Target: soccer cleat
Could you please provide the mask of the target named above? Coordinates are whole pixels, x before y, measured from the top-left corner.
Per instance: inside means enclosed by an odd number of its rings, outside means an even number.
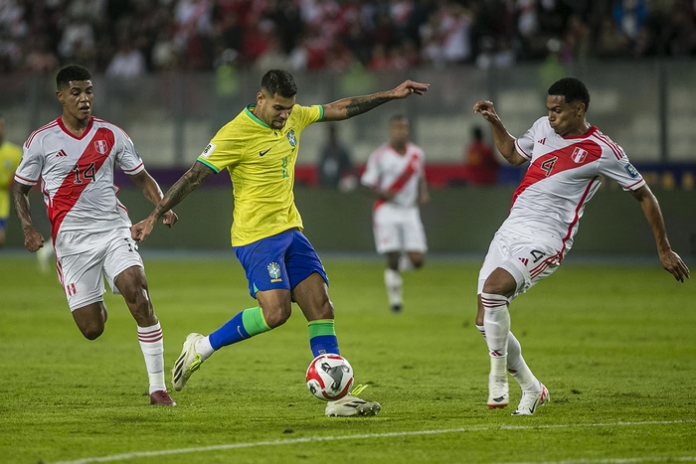
[[[176,406],[176,404],[168,394],[165,390],[154,391],[150,396],[150,404],[153,405],[172,406]]]
[[[489,409],[502,409],[507,407],[509,403],[509,389],[507,379],[504,375],[503,377],[489,377],[489,394],[487,403]]]
[[[190,333],[183,344],[182,353],[176,361],[172,373],[172,385],[176,391],[181,391],[192,374],[198,370],[203,362],[199,353],[196,352],[195,347],[196,342],[204,337],[200,334],[196,333]]]
[[[360,415],[365,416],[373,416],[378,414],[381,409],[381,405],[376,402],[363,400],[355,396],[349,394],[344,397],[335,401],[329,401],[326,407],[325,412],[326,416],[331,417],[347,417]]]
[[[402,304],[395,304],[391,305],[391,311],[394,313],[401,313],[403,308],[402,309]]]
[[[539,382],[541,389],[540,391],[523,391],[520,402],[516,410],[512,414],[513,416],[526,415],[533,415],[537,407],[550,401],[550,395],[547,388]]]

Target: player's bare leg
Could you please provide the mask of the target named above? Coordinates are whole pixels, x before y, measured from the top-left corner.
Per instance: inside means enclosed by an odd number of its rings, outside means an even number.
[[[388,252],[385,254],[386,258],[386,267],[384,273],[384,280],[387,291],[389,302],[392,312],[397,313],[401,312],[403,305],[403,280],[399,270],[401,253],[397,251],[395,252]]]
[[[145,361],[149,379],[149,391],[151,404],[173,406],[177,404],[169,397],[166,391],[164,371],[163,338],[161,327],[154,313],[150,299],[147,282],[143,268],[139,266],[132,266],[119,274],[114,282],[126,303],[137,324],[138,338]]]
[[[300,307],[308,322],[310,335],[310,344],[314,354],[333,353],[340,355],[334,329],[334,309],[330,300],[326,283],[321,275],[314,272],[295,287],[292,293],[293,298]],[[325,409],[325,415],[330,416],[338,416],[342,417],[359,415],[370,416],[378,414],[382,407],[378,402],[362,400],[356,396],[364,387],[358,386],[349,394],[337,401],[329,401]]]
[[[105,324],[107,319],[107,310],[102,300],[79,308],[72,311],[72,315],[83,336],[89,340],[95,340],[103,333]]]
[[[409,260],[414,269],[420,269],[424,266],[425,262],[425,254],[421,252],[417,252],[409,251],[407,254]]]

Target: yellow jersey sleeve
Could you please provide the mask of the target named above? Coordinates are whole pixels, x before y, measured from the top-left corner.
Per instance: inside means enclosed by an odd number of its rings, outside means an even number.
[[[237,136],[238,128],[234,120],[222,127],[206,147],[196,160],[207,166],[217,173],[226,168],[233,168],[240,163],[245,151],[245,145],[240,137]]]
[[[293,113],[297,118],[298,131],[301,131],[311,124],[322,120],[324,112],[323,110],[323,106],[319,105],[307,106],[302,106],[298,104],[293,109]]]

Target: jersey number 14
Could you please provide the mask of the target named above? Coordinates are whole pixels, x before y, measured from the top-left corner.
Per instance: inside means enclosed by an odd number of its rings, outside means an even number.
[[[90,163],[87,167],[83,169],[78,165],[74,165],[73,171],[75,176],[74,180],[74,184],[81,184],[89,179],[94,182],[95,178],[96,171],[95,167],[95,163]]]

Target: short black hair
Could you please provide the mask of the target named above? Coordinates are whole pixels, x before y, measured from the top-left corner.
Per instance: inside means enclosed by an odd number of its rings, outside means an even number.
[[[277,94],[285,98],[291,98],[297,94],[297,88],[292,75],[288,71],[274,69],[265,73],[261,81],[261,87],[273,96]]]
[[[473,134],[475,139],[480,141],[481,140],[483,139],[483,132],[480,126],[475,126],[473,130]]]
[[[589,107],[590,97],[589,92],[585,84],[578,79],[569,77],[563,78],[555,82],[548,90],[548,95],[555,95],[564,96],[566,103],[569,103],[578,101],[584,103],[585,107],[585,111],[587,111]]]
[[[69,85],[69,82],[74,81],[83,81],[91,79],[91,75],[89,71],[85,68],[81,66],[77,65],[69,65],[62,68],[58,73],[56,77],[56,82],[57,88],[60,88]]]

